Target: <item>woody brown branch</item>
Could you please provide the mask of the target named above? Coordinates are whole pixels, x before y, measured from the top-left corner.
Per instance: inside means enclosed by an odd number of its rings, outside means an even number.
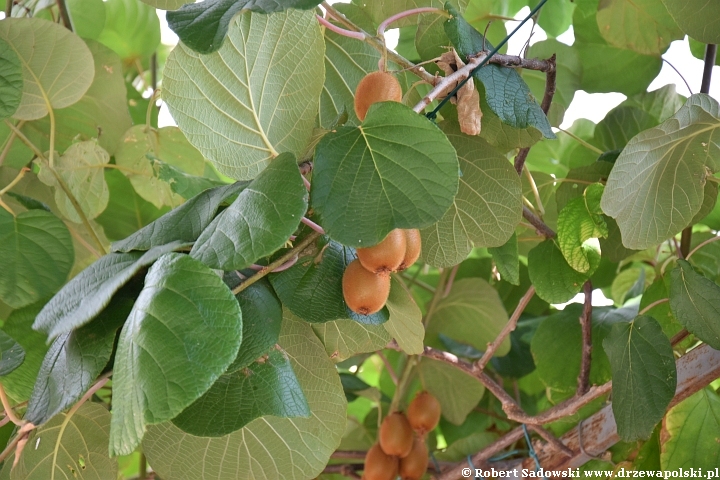
[[[589,381],[591,364],[592,342],[592,328],[591,324],[592,310],[592,282],[589,280],[584,283],[583,290],[585,296],[583,310],[579,320],[581,325],[582,335],[582,352],[581,367],[578,379],[577,396],[585,395],[589,388]]]

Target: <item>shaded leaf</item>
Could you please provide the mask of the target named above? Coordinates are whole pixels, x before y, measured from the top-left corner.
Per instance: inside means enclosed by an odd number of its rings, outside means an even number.
[[[637,0],[630,2],[623,0],[601,0],[598,5],[597,22],[600,33],[608,43],[617,47],[629,49],[646,55],[659,55],[665,52],[672,41],[682,39],[684,35],[663,4],[654,0]]]
[[[675,84],[669,84],[651,92],[642,92],[632,96],[623,101],[619,106],[635,106],[640,108],[652,116],[659,123],[663,122],[673,115],[684,105],[686,98],[677,93]]]
[[[0,330],[0,376],[4,376],[10,373],[19,367],[25,361],[25,352],[21,345],[16,342],[15,340],[2,330]]]
[[[436,398],[440,404],[443,417],[453,424],[459,425],[463,423],[468,415],[481,399],[484,393],[485,389],[478,379],[462,371],[451,365],[428,358],[422,358],[417,367],[417,373],[423,381],[426,389]]]
[[[106,11],[105,2],[101,0],[67,0],[67,7],[70,12],[72,20],[73,31],[82,38],[87,39],[96,39],[100,34],[104,28],[106,19]]]
[[[518,244],[517,237],[514,233],[507,242],[501,246],[488,249],[492,256],[496,267],[502,279],[514,285],[520,285],[520,268],[518,252]]]
[[[702,0],[662,0],[662,2],[667,8],[670,14],[685,33],[697,40],[707,44],[716,44],[720,43],[720,4],[714,2]]]
[[[595,144],[605,151],[621,150],[625,147],[632,137],[641,132],[657,125],[660,122],[648,113],[638,107],[632,106],[619,106],[611,110],[596,126],[594,134]]]
[[[670,286],[669,291],[670,307],[675,317],[689,332],[716,349],[720,349],[720,302],[720,286],[698,273],[687,261],[678,259],[676,267],[670,272]]]
[[[130,64],[142,57],[151,55],[160,46],[160,23],[155,9],[137,0],[109,0],[105,2],[106,8],[106,20],[104,28],[97,40],[116,52],[125,63]]]
[[[358,354],[372,352],[382,349],[387,345],[391,338],[384,325],[376,325],[364,324],[348,319],[342,319],[324,323],[312,325],[314,331],[325,347],[326,352],[334,362],[341,362]]]
[[[528,253],[528,267],[530,280],[535,287],[538,296],[549,303],[564,303],[571,299],[581,290],[584,283],[592,274],[599,264],[601,256],[593,249],[584,250],[590,264],[590,269],[584,273],[578,272],[568,264],[561,251],[551,238],[540,243]]]
[[[584,243],[591,238],[596,239],[606,237],[608,233],[608,228],[603,218],[600,202],[604,187],[600,183],[589,185],[581,198],[575,198],[568,203],[559,214],[557,229],[557,245],[570,266],[578,272],[585,273],[591,269],[591,257],[597,257],[597,252],[589,252],[594,248]]]
[[[24,84],[22,66],[17,54],[4,39],[0,39],[0,119],[4,119],[12,116],[20,105]]]
[[[389,320],[383,325],[392,338],[394,338],[402,350],[409,355],[416,355],[421,353],[424,347],[423,342],[425,332],[422,321],[422,313],[416,303],[412,296],[401,282],[394,278],[391,278],[391,288],[389,297],[386,304],[390,314]]]
[[[186,0],[141,0],[145,3],[151,6],[161,10],[176,10],[181,7],[186,3]]]

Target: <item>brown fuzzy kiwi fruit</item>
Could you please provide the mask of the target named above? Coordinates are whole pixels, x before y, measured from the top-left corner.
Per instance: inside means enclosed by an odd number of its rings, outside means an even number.
[[[426,473],[429,459],[428,449],[423,439],[419,437],[415,436],[410,453],[399,461],[399,474],[402,480],[418,480]]]
[[[354,106],[357,117],[362,121],[365,117],[370,106],[376,102],[389,101],[401,102],[402,98],[402,89],[400,84],[396,78],[390,73],[379,71],[375,71],[365,76],[359,83],[356,89],[354,102]]]
[[[402,229],[395,229],[388,234],[380,243],[374,246],[366,248],[357,248],[357,255],[358,259],[364,268],[375,273],[388,273],[396,270],[404,260],[406,253],[406,240],[407,236]]]
[[[439,421],[441,414],[441,407],[439,401],[427,391],[419,392],[408,407],[407,415],[409,423],[418,434],[422,436],[436,427]]]
[[[344,272],[342,282],[343,294],[345,301],[350,309],[355,312],[362,315],[369,315],[377,312],[382,309],[386,302],[389,295],[390,287],[390,275],[377,275],[365,269],[357,259],[349,264]]]
[[[396,412],[387,416],[382,422],[379,434],[379,442],[384,452],[390,455],[394,455],[403,458],[409,454],[413,445],[413,436],[412,429],[405,415],[400,412]]]
[[[418,229],[410,229],[408,230],[404,230],[406,237],[406,253],[402,261],[397,270],[400,271],[407,269],[415,263],[419,257],[421,250],[421,236]]]
[[[365,459],[363,478],[367,480],[395,480],[398,470],[398,457],[387,455],[382,449],[380,445],[376,442],[367,453]]]

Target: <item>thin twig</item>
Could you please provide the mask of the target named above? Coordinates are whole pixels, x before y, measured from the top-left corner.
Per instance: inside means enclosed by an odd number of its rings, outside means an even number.
[[[430,285],[415,278],[404,272],[401,275],[403,279],[406,279],[411,285],[413,284],[433,294],[435,293],[436,289]]]
[[[394,384],[397,386],[398,384],[398,377],[389,361],[385,355],[384,355],[380,349],[376,353],[383,363]]]
[[[321,235],[325,235],[325,232],[323,228],[311,220],[304,216],[301,218],[301,222],[309,227],[313,230]]]
[[[10,403],[4,388],[0,382],[0,400],[2,404],[6,417],[12,422],[16,425],[21,426],[26,423],[16,415]]]
[[[378,27],[377,32],[379,36],[383,36],[386,29],[388,25],[396,21],[409,16],[416,15],[424,13],[433,13],[447,17],[449,17],[449,13],[442,9],[431,7],[421,7],[407,10],[394,15],[384,20]]]
[[[503,341],[511,332],[515,330],[518,321],[522,313],[535,294],[535,287],[531,285],[527,291],[520,300],[509,320],[493,342],[488,344],[488,347],[481,358],[476,362],[475,367],[477,370],[482,371],[489,362]]]
[[[551,433],[542,427],[537,425],[531,425],[527,427],[536,433],[551,445],[551,447],[566,456],[571,457],[573,454],[572,450],[565,445],[557,438]]]
[[[412,371],[417,363],[417,356],[408,356],[397,384],[394,395],[389,408],[388,414],[391,414],[398,410],[401,400],[404,395],[406,386],[411,376]]]
[[[708,244],[716,241],[720,241],[720,236],[716,236],[702,242],[698,245],[686,255],[685,260],[689,260],[693,254],[701,248]]]
[[[523,217],[536,229],[536,233],[543,236],[547,238],[552,238],[556,236],[556,233],[548,226],[536,215],[525,206],[523,206]]]
[[[537,209],[540,215],[540,216],[544,216],[545,212],[544,206],[541,199],[538,188],[534,179],[528,168],[523,164],[523,171],[530,186],[536,201],[537,205]]]
[[[65,0],[56,0],[56,1],[63,24],[68,30],[73,31],[73,23],[71,19],[70,13],[66,5]]]
[[[477,466],[482,466],[489,459],[506,448],[510,446],[524,436],[524,432],[522,427],[517,427],[487,447],[481,450],[472,457],[473,464]],[[445,471],[437,477],[437,480],[456,480],[460,478],[468,478],[463,475],[463,470],[469,466],[466,460]]]
[[[331,23],[319,15],[316,15],[316,18],[320,24],[337,34],[347,37],[357,39],[363,41],[365,40],[366,34],[345,29],[337,26]]]
[[[566,134],[576,141],[581,145],[591,151],[599,155],[603,154],[604,152],[598,148],[592,145],[586,141],[569,131],[558,127],[558,130]]]
[[[685,329],[683,329],[674,336],[673,337],[670,341],[671,345],[674,346],[676,345],[689,336],[689,332]]]
[[[14,141],[17,137],[15,131],[11,131],[11,132],[7,139],[4,147],[0,155],[0,167],[4,162],[4,161],[9,153],[11,148],[14,143]],[[22,128],[25,123],[25,120],[20,120],[17,125],[18,131]],[[12,1],[8,1],[8,4],[12,5]]]
[[[432,102],[436,99],[445,95],[447,90],[453,87],[454,85],[470,76],[473,70],[481,64],[487,55],[483,53],[472,58],[468,63],[456,71],[449,75],[441,78],[435,85],[432,90],[415,105],[413,109],[416,113],[420,113]]]
[[[677,68],[670,62],[667,59],[663,58],[661,59],[670,66],[680,77],[686,86],[686,87],[691,95],[693,94],[693,91],[689,84],[685,78]]]
[[[591,365],[592,341],[592,283],[588,279],[584,284],[583,289],[585,297],[582,314],[579,319],[581,325],[582,335],[582,355],[580,371],[577,388],[576,395],[581,396],[588,392],[589,386],[589,381]]]
[[[459,264],[452,267],[452,268],[448,277],[443,295],[443,299],[444,298],[448,296],[450,292],[460,265]]]
[[[290,250],[254,275],[250,277],[235,288],[232,293],[236,295],[284,264],[294,256],[298,254],[321,236],[319,232],[312,232]]]
[[[47,160],[44,155],[42,151],[40,151],[36,145],[31,141],[20,131],[18,127],[13,124],[7,119],[5,119],[5,123],[18,138],[29,147],[38,158]]]
[[[5,11],[5,18],[10,18],[12,15],[12,8],[14,4],[14,0],[6,0]]]
[[[364,464],[342,464],[340,465],[328,465],[323,469],[323,473],[332,474],[338,474],[354,479],[360,479],[361,477],[354,472],[357,470],[362,470]]]
[[[1,189],[0,190],[0,196],[6,193],[13,188],[16,184],[20,182],[24,176],[31,169],[23,167],[20,171],[16,177],[7,185]]]
[[[651,303],[638,312],[638,316],[646,313],[650,310],[658,305],[665,303],[669,301],[669,298],[664,298],[655,301]]]

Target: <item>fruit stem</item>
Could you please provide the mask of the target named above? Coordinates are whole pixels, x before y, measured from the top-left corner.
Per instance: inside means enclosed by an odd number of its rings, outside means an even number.
[[[364,41],[366,36],[364,33],[347,30],[332,24],[324,18],[318,15],[316,15],[318,22],[325,27],[337,34],[350,38],[358,39],[359,40]]]
[[[306,217],[302,217],[301,222],[309,227],[316,232],[322,235],[325,235],[325,232],[323,228],[311,220]]]
[[[425,13],[433,13],[444,16],[450,18],[450,16],[445,10],[437,8],[431,7],[421,7],[407,10],[393,15],[382,22],[378,27],[377,31],[378,35],[382,37],[388,25],[396,21],[409,16]]]
[[[401,400],[404,395],[407,384],[411,376],[412,371],[417,361],[417,356],[408,356],[396,388],[388,413],[389,415],[397,411]]]

